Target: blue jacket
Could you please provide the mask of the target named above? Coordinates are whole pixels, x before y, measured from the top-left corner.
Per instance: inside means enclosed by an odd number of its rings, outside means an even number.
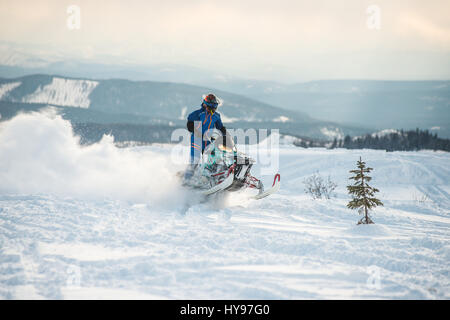
[[[216,128],[216,129],[220,130],[224,127],[221,118],[220,113],[216,112],[212,114],[206,111],[205,111],[201,113],[200,112],[198,119],[198,120],[202,122],[202,129],[203,133],[210,129]]]
[[[205,108],[201,107],[199,108],[201,109],[196,110],[189,114],[187,120],[190,121],[200,121],[198,120],[199,118],[199,114],[205,111]]]
[[[216,112],[212,114],[206,111],[205,111],[199,114],[199,121],[201,121],[202,133],[202,135],[206,133],[207,131],[211,129],[211,130],[215,128],[221,131],[225,129],[221,120],[221,115],[217,112]],[[207,141],[203,141],[202,144],[202,149],[203,149],[211,142]]]
[[[197,125],[195,128],[195,130],[201,131],[202,135],[209,130],[215,128],[224,132],[225,128],[222,122],[220,114],[216,112],[212,114],[208,112],[202,107],[202,108],[191,113],[188,117],[188,121],[194,121],[192,122],[198,121]],[[202,151],[209,143],[209,141],[202,141]],[[191,140],[195,139],[193,133],[191,136]]]

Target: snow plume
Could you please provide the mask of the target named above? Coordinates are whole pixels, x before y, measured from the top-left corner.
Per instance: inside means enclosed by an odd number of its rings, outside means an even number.
[[[74,136],[70,123],[49,109],[44,112],[22,114],[0,124],[0,193],[14,194],[46,194],[94,200],[111,199],[146,203],[150,205],[171,209],[183,204],[176,201],[183,201],[183,194],[179,189],[175,171],[182,169],[172,166],[168,152],[151,151],[145,148],[126,149],[114,147],[112,136],[104,136],[100,142],[89,146],[80,146],[78,137]]]

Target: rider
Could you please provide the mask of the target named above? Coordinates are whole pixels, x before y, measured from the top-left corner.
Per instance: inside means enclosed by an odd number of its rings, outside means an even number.
[[[191,150],[190,163],[195,166],[198,162],[201,154],[211,141],[207,140],[203,140],[203,136],[207,131],[215,128],[221,131],[223,136],[226,137],[226,129],[221,120],[220,114],[216,111],[219,104],[219,101],[214,94],[209,94],[203,99],[201,108],[189,114],[187,124],[188,131],[191,132]]]

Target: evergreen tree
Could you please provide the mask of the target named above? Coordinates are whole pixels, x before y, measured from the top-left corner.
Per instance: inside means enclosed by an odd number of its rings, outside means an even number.
[[[351,143],[352,141],[350,136],[348,135],[346,135],[343,142],[343,147],[350,149],[352,149],[352,147]]]
[[[330,149],[334,149],[338,147],[338,145],[337,138],[335,137],[331,146]]]
[[[369,214],[369,210],[379,205],[383,206],[383,203],[378,199],[374,197],[374,193],[379,192],[379,190],[368,185],[372,178],[366,174],[370,173],[374,169],[365,166],[367,165],[360,158],[357,162],[358,169],[348,171],[355,175],[348,179],[354,180],[354,184],[347,186],[348,192],[352,195],[353,199],[346,206],[351,209],[359,209],[359,213],[364,213],[364,217],[357,224],[369,224],[374,223],[370,218]]]

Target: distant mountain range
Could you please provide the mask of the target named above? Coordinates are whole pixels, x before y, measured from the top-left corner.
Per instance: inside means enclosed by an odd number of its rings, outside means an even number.
[[[0,59],[0,77],[15,78],[37,73],[46,74],[60,74],[70,78],[85,79],[98,79],[101,84],[95,89],[91,98],[93,110],[106,110],[111,113],[111,108],[124,109],[119,103],[112,103],[108,94],[101,96],[102,92],[107,92],[116,86],[123,87],[122,95],[137,91],[141,92],[141,97],[156,97],[149,94],[143,94],[150,82],[137,84],[131,81],[107,79],[127,79],[135,81],[153,81],[152,89],[162,93],[177,92],[182,98],[193,97],[185,101],[185,107],[198,105],[198,94],[214,91],[226,96],[234,94],[231,100],[236,106],[239,104],[256,106],[258,110],[263,106],[268,106],[276,112],[260,115],[285,116],[278,108],[290,110],[304,119],[324,121],[326,125],[353,132],[354,128],[365,128],[367,132],[385,129],[427,129],[445,138],[450,138],[450,81],[386,81],[364,80],[329,80],[290,84],[241,78],[189,66],[175,65],[156,65],[152,66],[122,65],[115,62],[101,64],[83,61],[45,61],[22,55],[13,55],[4,61]],[[124,103],[132,102],[137,108],[146,108],[147,101],[140,100],[139,96],[118,99]],[[244,119],[241,113],[223,108],[224,113],[228,118]],[[168,102],[173,108],[173,112],[180,112],[180,103],[174,103],[175,97],[170,102],[157,98],[158,104]],[[303,132],[317,137],[326,136],[309,131]],[[321,127],[320,131],[331,133],[336,129],[326,130]],[[249,120],[252,112],[246,113],[240,109]],[[192,86],[181,88],[182,84]],[[167,81],[173,84],[160,84]]]
[[[220,90],[187,84],[147,81],[134,81],[118,79],[106,80],[67,77],[50,75],[32,75],[11,79],[0,78],[0,112],[3,120],[11,117],[21,110],[36,110],[49,106],[56,107],[64,117],[77,124],[97,124],[104,128],[109,124],[123,124],[140,126],[144,125],[155,126],[161,131],[161,126],[174,127],[185,127],[187,114],[200,106],[203,95],[213,91],[224,103],[219,109],[226,127],[235,128],[256,128],[279,129],[281,133],[301,137],[329,140],[335,137],[340,138],[347,134],[356,135],[370,132],[370,130],[354,126],[343,126],[332,122],[313,119],[304,113],[279,108],[250,98]],[[161,141],[166,141],[165,137],[158,136]]]
[[[305,113],[314,118],[322,120],[329,119],[339,123],[375,128],[379,130],[390,128],[416,129],[417,128],[430,130],[442,137],[450,138],[450,81],[383,81],[361,80],[331,80],[327,81],[318,81],[286,86],[275,86],[258,91],[246,92],[235,90],[235,92],[259,99],[273,105]]]

